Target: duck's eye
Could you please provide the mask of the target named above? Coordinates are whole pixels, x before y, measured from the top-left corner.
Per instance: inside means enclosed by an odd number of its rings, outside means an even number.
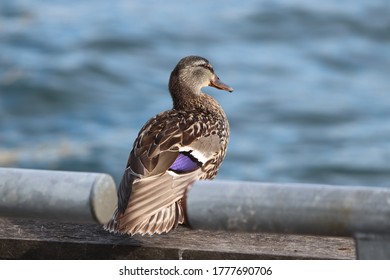
[[[207,69],[211,72],[214,73],[214,71],[210,64],[202,64],[201,66]]]

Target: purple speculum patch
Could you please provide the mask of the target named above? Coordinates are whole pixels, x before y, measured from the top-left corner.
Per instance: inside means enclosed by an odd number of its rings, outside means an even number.
[[[169,169],[177,173],[185,173],[193,171],[199,168],[199,164],[193,156],[192,157],[189,153],[183,154],[185,153],[179,153],[179,154],[175,161],[170,167]]]

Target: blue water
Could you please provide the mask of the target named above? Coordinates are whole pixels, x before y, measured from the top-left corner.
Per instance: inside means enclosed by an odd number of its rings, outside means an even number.
[[[231,138],[227,156],[220,170],[219,179],[385,186],[390,184],[390,8],[388,0],[322,1],[294,0],[250,1],[87,1],[12,0],[0,2],[0,166],[108,172],[119,182],[133,141],[142,125],[152,116],[171,107],[167,84],[170,72],[181,57],[191,54],[201,55],[209,59],[222,81],[235,88],[231,95],[211,88],[204,89],[221,103],[231,123]]]

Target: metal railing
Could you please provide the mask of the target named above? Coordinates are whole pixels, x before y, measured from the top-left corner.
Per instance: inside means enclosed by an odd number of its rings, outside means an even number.
[[[227,181],[202,181],[196,183],[187,193],[186,205],[188,221],[192,228],[200,229],[233,231],[307,234],[329,236],[347,236],[355,238],[358,259],[390,259],[390,188],[377,187],[343,186],[304,184],[283,184]]]
[[[110,175],[98,173],[73,172],[25,169],[9,168],[0,168],[0,216],[7,217],[12,217],[79,222],[96,222],[101,224],[105,223],[111,218],[116,202],[116,189],[114,181]]]
[[[186,216],[191,227],[197,229],[236,231],[305,234],[329,236],[349,236],[355,239],[357,259],[390,259],[390,188],[376,187],[353,187],[307,184],[282,184],[216,180],[196,182],[187,193],[186,202]],[[116,205],[116,190],[114,180],[108,174],[4,168],[0,168],[0,216],[55,220],[62,221],[107,223]]]

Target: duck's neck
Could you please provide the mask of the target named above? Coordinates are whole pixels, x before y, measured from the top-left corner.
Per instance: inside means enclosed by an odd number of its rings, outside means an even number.
[[[177,110],[194,109],[201,105],[201,99],[203,94],[201,93],[199,88],[194,85],[190,84],[185,80],[181,80],[175,75],[171,75],[169,83],[169,90],[173,100],[173,108]]]

